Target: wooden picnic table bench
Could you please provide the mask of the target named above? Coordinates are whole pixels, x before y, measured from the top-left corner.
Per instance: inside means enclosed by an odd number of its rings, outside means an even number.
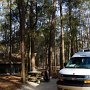
[[[30,71],[28,74],[28,80],[34,82],[38,82],[39,84],[41,79],[42,75],[41,77],[41,72],[39,71]]]

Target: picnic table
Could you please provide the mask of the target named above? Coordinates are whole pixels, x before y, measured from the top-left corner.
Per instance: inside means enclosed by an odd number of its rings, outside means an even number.
[[[40,81],[42,77],[41,72],[39,71],[30,71],[28,74],[28,80],[34,82],[40,83]]]

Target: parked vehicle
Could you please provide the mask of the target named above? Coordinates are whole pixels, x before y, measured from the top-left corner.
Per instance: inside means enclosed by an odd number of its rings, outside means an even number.
[[[64,68],[59,71],[59,78],[57,82],[57,86],[58,90],[90,90],[90,51],[89,49],[85,50],[87,49],[83,50],[82,50],[74,54],[67,63]]]

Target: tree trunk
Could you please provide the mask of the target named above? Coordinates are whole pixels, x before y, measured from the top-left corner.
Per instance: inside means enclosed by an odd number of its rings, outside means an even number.
[[[35,59],[34,46],[34,39],[32,35],[34,34],[32,32],[31,39],[31,61],[32,71],[35,71],[36,70],[35,65]]]
[[[30,12],[29,10],[30,14],[29,16],[30,24],[30,28],[31,42],[31,65],[32,71],[35,71],[36,70],[35,65],[35,55],[36,57],[34,49],[35,44],[34,46],[35,38],[35,27],[37,23],[37,0],[35,3],[33,0],[31,1],[30,2]],[[36,8],[34,9],[33,6],[34,4]],[[36,9],[36,13],[34,10]],[[35,16],[36,14],[36,18]],[[35,17],[35,18],[34,19],[34,17]]]
[[[21,47],[20,45],[21,49],[21,53],[22,67],[22,73],[21,71],[22,75],[21,74],[22,77],[22,81],[24,84],[26,80],[25,76],[26,78],[25,73],[25,49],[24,51],[25,47],[24,44],[25,30],[25,9],[24,0],[18,0],[18,5],[19,11],[20,25],[20,34],[21,38],[20,43]]]
[[[71,45],[71,57],[74,53],[74,47],[73,36],[72,23],[71,24],[72,20],[71,11],[72,11],[72,7],[71,4],[72,6],[71,1],[72,0],[68,0],[69,6],[69,23],[70,33],[71,43],[70,41]]]
[[[31,58],[31,41],[30,43],[31,40],[30,33],[28,33],[28,44],[27,57],[27,70],[28,68],[27,72],[30,72],[31,68],[31,60],[30,62]]]
[[[53,5],[52,18],[50,32],[50,37],[49,41],[50,39],[49,43],[50,41],[49,46],[48,59],[48,63],[49,71],[49,75],[51,75],[52,71],[52,66],[53,52],[54,52],[53,47],[55,47],[55,23],[56,25],[55,21],[55,17],[56,7],[56,0],[53,0]]]
[[[11,9],[11,0],[9,2],[10,14],[10,48],[9,55],[10,67],[10,76],[12,73],[12,62],[11,64],[12,60],[11,62],[12,58],[11,59],[12,51],[12,22]]]
[[[62,9],[62,0],[60,0],[60,14],[61,26],[61,38],[60,51],[60,68],[64,68],[63,67],[65,61],[64,50],[64,33],[63,26],[63,22]]]
[[[33,3],[35,2],[31,1],[30,0],[31,5],[30,6],[30,12],[29,10],[30,14],[29,18],[30,20],[30,29],[31,41],[31,70],[34,71],[35,69],[35,63],[34,50],[34,37],[35,39],[34,34],[34,25],[33,27],[34,23],[33,13],[34,15],[33,8]]]

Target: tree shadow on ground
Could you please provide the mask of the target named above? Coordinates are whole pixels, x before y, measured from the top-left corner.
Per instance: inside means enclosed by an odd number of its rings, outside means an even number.
[[[21,81],[21,77],[15,76],[0,76],[0,90],[17,90],[15,89],[20,88],[21,84],[22,85]]]

